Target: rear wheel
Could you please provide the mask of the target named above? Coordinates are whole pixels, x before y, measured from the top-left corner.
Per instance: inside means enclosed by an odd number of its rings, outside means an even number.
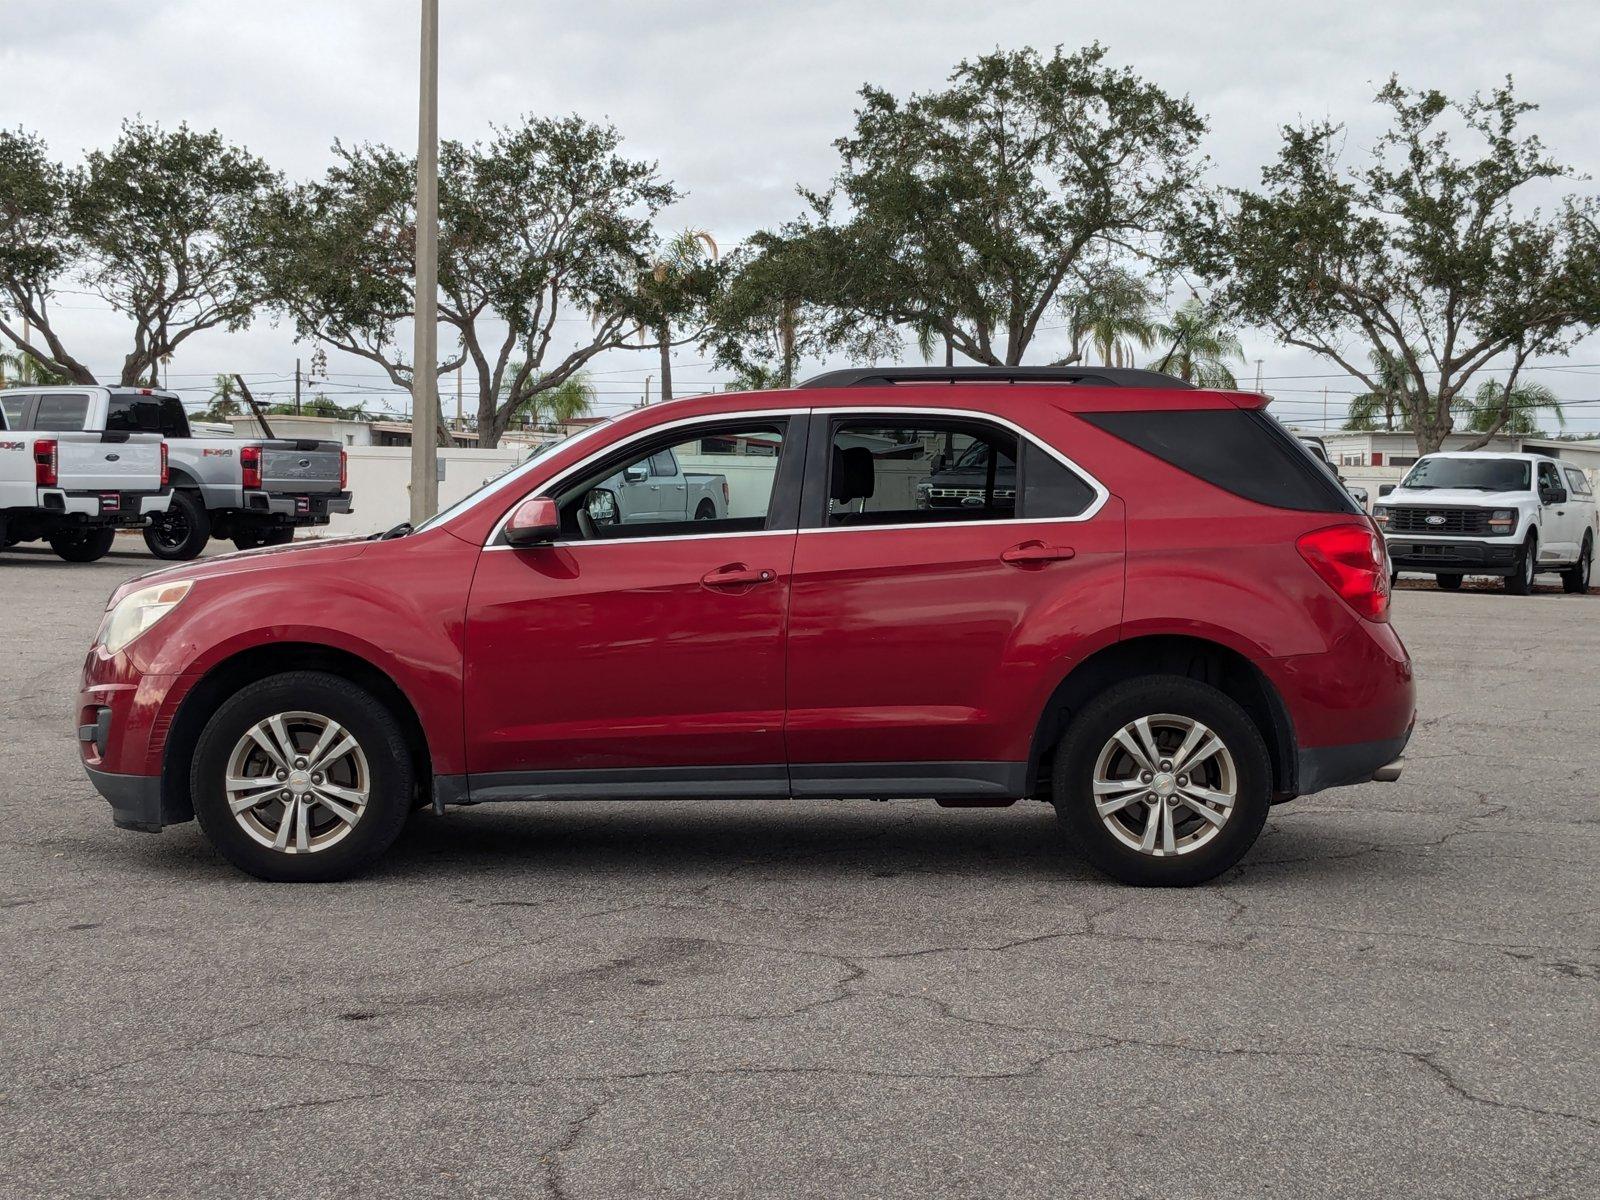
[[[1130,884],[1178,886],[1202,883],[1235,865],[1260,835],[1270,802],[1271,770],[1265,743],[1251,719],[1235,701],[1216,689],[1187,677],[1162,675],[1135,679],[1112,687],[1085,706],[1070,725],[1057,750],[1053,779],[1053,799],[1058,815],[1087,860],[1105,873]]]
[[[695,520],[710,520],[715,518],[716,512],[714,505],[708,499],[700,502],[695,515]]]
[[[236,548],[240,550],[254,549],[264,544],[265,533],[261,529],[253,527],[245,527],[237,530],[230,539]]]
[[[275,546],[291,543],[295,532],[294,526],[274,526],[262,535],[261,544],[267,546]]]
[[[1435,579],[1437,587],[1442,590],[1453,591],[1459,590],[1462,586],[1463,576],[1459,574],[1436,574]]]
[[[414,772],[402,727],[380,700],[348,680],[327,673],[299,671],[272,676],[243,688],[217,710],[199,737],[191,770],[191,791],[196,815],[209,840],[237,867],[264,880],[308,882],[340,879],[356,874],[387,850],[401,831],[411,808]]]
[[[115,536],[115,528],[107,526],[59,532],[49,535],[48,541],[53,551],[66,562],[84,563],[95,561],[103,557],[112,547]]]
[[[209,516],[199,495],[190,490],[177,490],[167,510],[154,516],[151,523],[143,532],[146,544],[153,556],[170,561],[189,561],[200,555],[212,534]]]
[[[1594,551],[1592,536],[1586,533],[1578,563],[1563,572],[1562,576],[1564,589],[1567,593],[1580,594],[1588,591],[1591,582]]]
[[[1520,551],[1512,573],[1505,578],[1506,591],[1514,595],[1529,595],[1533,587],[1537,554],[1537,539],[1531,535]]]

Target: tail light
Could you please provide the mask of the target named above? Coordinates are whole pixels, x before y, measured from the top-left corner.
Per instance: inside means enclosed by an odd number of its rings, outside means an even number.
[[[1300,554],[1325,582],[1362,618],[1376,622],[1387,621],[1390,599],[1390,568],[1381,537],[1367,524],[1343,524],[1320,529],[1303,535],[1296,543]]]
[[[346,490],[348,486],[348,455],[346,451],[341,450],[339,464],[339,487],[341,491]]]
[[[159,455],[160,459],[160,487],[164,489],[169,486],[169,452],[167,443],[164,441],[160,443]]]
[[[247,489],[260,489],[262,485],[261,462],[261,446],[243,446],[239,452],[242,471],[242,486]]]
[[[53,439],[44,439],[35,442],[33,451],[36,485],[43,487],[56,487],[58,482],[58,442]]]

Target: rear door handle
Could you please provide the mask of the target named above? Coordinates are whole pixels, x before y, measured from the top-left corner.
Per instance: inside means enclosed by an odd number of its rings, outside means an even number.
[[[1001,553],[1000,558],[1002,562],[1018,566],[1041,565],[1052,562],[1070,559],[1075,556],[1075,551],[1070,547],[1051,546],[1039,541],[1029,541],[1010,548]]]
[[[704,575],[701,580],[703,585],[712,588],[731,588],[748,587],[759,584],[771,582],[776,578],[776,572],[771,569],[751,569],[741,562],[723,566]]]

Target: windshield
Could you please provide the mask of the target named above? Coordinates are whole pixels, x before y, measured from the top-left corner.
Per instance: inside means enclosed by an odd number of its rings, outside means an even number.
[[[480,487],[423,522],[412,532],[421,532],[434,527],[473,507],[491,490],[498,487],[509,479],[527,472],[540,460],[559,447],[597,432],[610,423],[609,419],[569,434],[536,448],[522,464],[486,482]]]
[[[1434,457],[1421,459],[1404,480],[1401,487],[1421,490],[1451,488],[1495,492],[1528,490],[1530,486],[1530,466],[1528,462],[1511,459]]]

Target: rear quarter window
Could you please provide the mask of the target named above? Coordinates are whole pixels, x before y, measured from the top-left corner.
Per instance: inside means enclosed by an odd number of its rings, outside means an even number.
[[[1361,510],[1325,464],[1278,424],[1276,420],[1256,410],[1218,409],[1178,411],[1128,411],[1079,414],[1083,420],[1194,476],[1242,498],[1273,507],[1305,511],[1359,514]]]

